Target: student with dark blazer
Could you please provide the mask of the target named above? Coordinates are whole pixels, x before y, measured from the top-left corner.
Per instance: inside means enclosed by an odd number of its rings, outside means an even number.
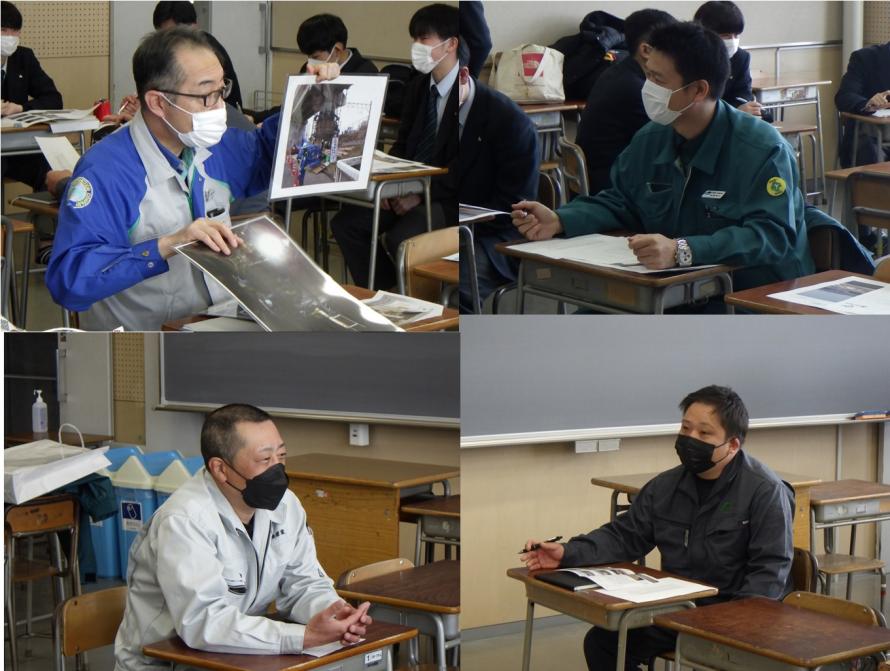
[[[512,203],[536,197],[540,154],[537,145],[537,132],[531,119],[509,98],[479,82],[471,75],[468,68],[471,57],[469,48],[461,35],[459,50],[459,110],[458,117],[460,142],[458,195],[461,203],[509,212]],[[480,295],[483,299],[502,285],[515,280],[518,263],[495,250],[496,243],[521,238],[508,215],[502,215],[493,221],[474,224],[475,254]],[[460,305],[462,313],[472,311],[470,288],[469,264],[461,262]]]
[[[448,174],[433,178],[431,192],[432,228],[440,228],[457,223],[458,141],[458,67],[457,56],[459,12],[457,7],[437,3],[423,7],[414,14],[409,25],[409,32],[414,42],[412,49],[412,64],[425,76],[415,77],[407,87],[398,138],[390,151],[392,155],[448,169]],[[390,198],[383,202],[379,226],[382,240],[372,242],[379,245],[375,283],[376,288],[390,288],[396,283],[395,261],[400,242],[427,231],[426,212],[421,194],[410,194],[399,197]],[[346,205],[332,220],[331,229],[345,259],[354,283],[368,287],[371,238],[372,210]]]
[[[2,55],[0,59],[2,63],[2,116],[33,110],[58,109],[62,107],[62,97],[51,78],[44,72],[32,50],[19,45],[23,16],[12,2],[2,1]],[[27,155],[2,159],[2,175],[22,182],[38,191],[44,188],[48,165],[43,155]]]
[[[838,111],[864,115],[869,115],[880,109],[890,109],[890,42],[883,44],[869,46],[853,52],[835,98]],[[858,149],[856,158],[859,165],[890,160],[890,151],[886,147],[886,143],[890,142],[890,137],[885,129],[883,137],[885,145],[883,155],[879,155],[874,136],[869,134],[860,132]],[[853,134],[853,121],[846,120],[840,149],[842,166],[848,167],[852,164]]]
[[[593,85],[580,119],[576,140],[585,155],[590,193],[594,194],[611,186],[610,171],[615,159],[629,144],[636,132],[650,121],[643,105],[641,92],[646,79],[643,69],[649,48],[647,42],[650,34],[657,28],[676,22],[675,18],[666,12],[655,9],[644,9],[632,13],[625,20],[625,41],[628,47],[628,56],[620,62],[609,67]]]

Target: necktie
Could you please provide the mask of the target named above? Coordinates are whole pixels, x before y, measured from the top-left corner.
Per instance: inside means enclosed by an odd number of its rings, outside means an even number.
[[[439,96],[438,88],[434,86],[429,89],[428,103],[426,109],[424,127],[414,159],[423,163],[428,163],[433,159],[435,152],[437,129],[437,103]]]

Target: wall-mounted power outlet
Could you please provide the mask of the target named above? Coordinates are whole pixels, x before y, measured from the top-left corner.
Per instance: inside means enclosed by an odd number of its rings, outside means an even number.
[[[353,446],[369,446],[369,425],[364,423],[349,423],[349,444]]]

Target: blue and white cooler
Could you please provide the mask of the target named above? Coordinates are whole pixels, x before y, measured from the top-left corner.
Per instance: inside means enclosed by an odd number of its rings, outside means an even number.
[[[96,558],[97,568],[97,576],[103,578],[122,578],[119,555],[118,516],[114,515],[102,521],[90,523],[90,532]],[[114,475],[129,457],[141,453],[141,448],[137,446],[111,447],[105,454],[112,464],[105,469],[100,470],[97,474],[109,477],[113,482]]]
[[[203,457],[199,455],[171,462],[156,480],[155,485],[155,490],[157,498],[158,508],[166,501],[175,490],[201,469],[204,465]]]

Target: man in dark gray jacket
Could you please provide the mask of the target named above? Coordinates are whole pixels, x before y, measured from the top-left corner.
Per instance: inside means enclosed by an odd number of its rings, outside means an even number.
[[[704,603],[758,595],[778,599],[791,591],[793,489],[764,465],[741,450],[748,427],[748,412],[738,395],[727,387],[709,386],[688,395],[680,404],[684,416],[675,446],[682,465],[658,475],[643,487],[627,513],[588,534],[577,536],[565,544],[528,541],[525,547],[541,546],[521,557],[531,570],[582,566],[636,560],[657,547],[661,554],[662,571],[705,582],[719,589],[719,596],[699,602]],[[651,657],[674,648],[676,634],[654,627],[629,631],[626,669],[635,669]],[[617,633],[593,627],[585,638],[584,651],[590,671],[616,669]]]

